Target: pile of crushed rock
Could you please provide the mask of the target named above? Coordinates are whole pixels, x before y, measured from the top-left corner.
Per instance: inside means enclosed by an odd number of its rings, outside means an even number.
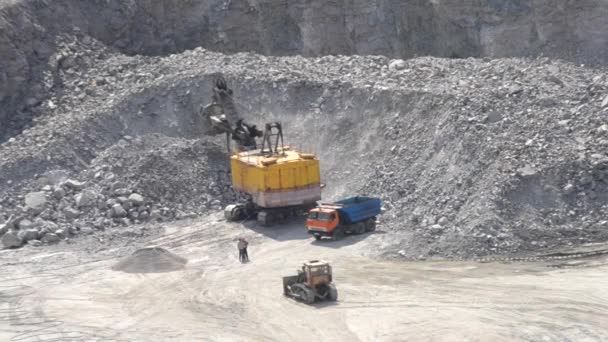
[[[236,200],[238,195],[231,189],[225,147],[205,140],[188,140],[157,135],[126,137],[91,161],[90,167],[72,179],[66,170],[52,170],[20,190],[19,195],[0,198],[0,202],[3,213],[0,218],[2,224],[0,231],[2,246],[9,248],[27,244],[38,246],[44,243],[53,243],[83,234],[88,235],[110,228],[145,223],[198,217],[212,210],[221,210],[225,204]]]
[[[147,248],[143,248],[136,251],[130,256],[122,260],[111,268],[114,270],[129,273],[160,273],[176,271],[184,268],[188,261],[188,260],[166,250],[166,249],[159,247],[151,247]]]
[[[384,227],[400,236],[391,247],[385,246],[386,254],[411,258],[431,256],[458,256],[517,253],[608,240],[608,104],[608,76],[605,71],[540,58],[533,60],[508,59],[502,60],[459,60],[423,59],[395,62],[392,66],[396,78],[406,78],[410,84],[418,84],[421,89],[438,87],[447,96],[427,98],[433,109],[413,110],[397,115],[382,125],[387,149],[380,152],[373,166],[366,170],[367,180],[362,189],[363,193],[380,195],[385,201]]]

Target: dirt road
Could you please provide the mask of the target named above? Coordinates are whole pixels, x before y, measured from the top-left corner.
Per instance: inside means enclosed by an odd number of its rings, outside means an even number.
[[[29,253],[25,250],[0,252],[2,275],[0,283],[0,341],[8,341],[281,341],[514,341],[608,341],[608,261],[603,257],[585,260],[518,264],[434,262],[397,263],[373,261],[363,253],[380,234],[347,238],[343,241],[321,243],[309,238],[301,227],[296,224],[278,229],[264,229],[225,223],[214,216],[181,229],[171,228],[153,243],[190,260],[184,270],[167,273],[130,274],[110,270],[118,259],[101,257],[116,254],[120,250],[106,251],[87,261],[73,252]],[[340,301],[309,306],[282,297],[281,276],[293,273],[303,260],[320,258],[333,262]],[[249,238],[251,263],[239,264],[235,239],[238,235]]]

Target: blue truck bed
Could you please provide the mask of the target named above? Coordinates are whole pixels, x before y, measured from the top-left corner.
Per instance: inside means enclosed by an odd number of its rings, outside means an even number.
[[[344,220],[343,224],[352,224],[363,221],[378,215],[381,213],[381,202],[379,198],[361,197],[353,197],[334,202],[342,207],[336,209]]]

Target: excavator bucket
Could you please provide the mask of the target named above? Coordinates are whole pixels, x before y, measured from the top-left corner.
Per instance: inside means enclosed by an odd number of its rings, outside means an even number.
[[[233,96],[232,90],[228,87],[223,77],[220,74],[216,79],[213,90],[213,102],[200,110],[200,114],[205,125],[203,130],[205,135],[213,135],[226,134],[228,150],[230,151],[230,140],[235,140],[238,151],[245,151],[252,150],[257,148],[255,138],[263,135],[261,131],[257,130],[255,126],[246,124],[239,116]]]
[[[204,124],[204,134],[209,135],[217,135],[226,133],[231,131],[230,126],[225,118],[222,107],[217,103],[212,103],[202,108],[200,114],[203,120]]]

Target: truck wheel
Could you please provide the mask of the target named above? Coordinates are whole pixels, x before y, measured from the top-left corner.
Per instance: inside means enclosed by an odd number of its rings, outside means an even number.
[[[314,235],[315,240],[318,240],[316,241],[321,240],[321,236],[319,235]]]
[[[338,293],[337,289],[334,284],[329,284],[328,287],[328,300],[333,301],[337,301],[338,297]]]
[[[365,233],[366,229],[366,225],[365,222],[359,222],[355,224],[354,229],[355,234],[357,234],[357,235]]]
[[[366,229],[368,232],[372,232],[375,231],[376,225],[376,223],[375,218],[372,218],[368,220],[366,225]]]
[[[337,241],[343,238],[344,236],[344,231],[342,227],[337,227],[334,231],[332,235],[332,240]]]

